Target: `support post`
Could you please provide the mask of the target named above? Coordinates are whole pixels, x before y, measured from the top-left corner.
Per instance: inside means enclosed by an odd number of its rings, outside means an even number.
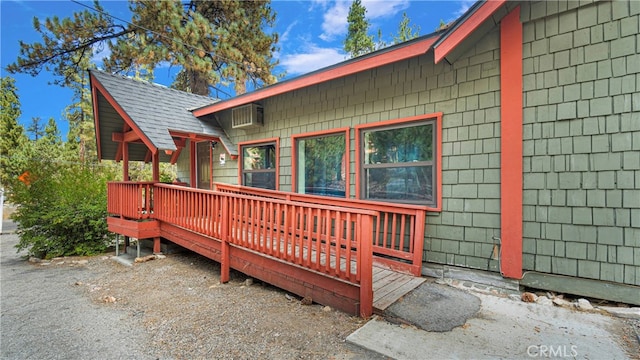
[[[221,245],[221,271],[220,282],[225,283],[229,281],[230,277],[230,259],[228,238],[229,236],[229,212],[230,208],[229,203],[229,196],[224,196],[222,200],[222,222]]]
[[[411,239],[414,241],[413,248],[413,275],[418,277],[421,276],[422,260],[423,256],[424,242],[425,225],[426,217],[426,211],[422,210],[416,210],[415,217],[415,234],[414,232],[415,239]]]
[[[367,318],[371,316],[373,312],[373,268],[373,262],[372,258],[373,254],[373,216],[369,215],[358,215],[359,230],[358,239],[360,244],[359,255],[359,262],[357,265],[357,269],[360,274],[360,317]]]
[[[522,71],[523,45],[522,24],[520,20],[520,7],[518,6],[501,20],[500,32],[501,112],[500,116],[501,132],[501,249],[502,255],[500,272],[506,277],[518,279],[522,278],[523,196],[523,88]]]
[[[155,237],[154,240],[153,249],[153,253],[156,254],[161,253],[161,238],[159,237]]]
[[[128,145],[127,141],[122,143],[123,151],[123,181],[129,181],[129,156]]]
[[[152,165],[153,181],[155,182],[159,182],[160,173],[159,170],[159,152],[157,150],[153,152],[152,159]]]

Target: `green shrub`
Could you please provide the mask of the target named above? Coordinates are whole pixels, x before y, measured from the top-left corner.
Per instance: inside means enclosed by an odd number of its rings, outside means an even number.
[[[15,198],[20,205],[12,217],[17,223],[20,240],[16,247],[20,250],[27,249],[30,255],[42,258],[77,255],[92,255],[105,251],[111,240],[111,236],[107,229],[106,218],[106,182],[114,176],[107,170],[75,165],[51,166],[44,165],[32,170],[29,183],[15,188]]]

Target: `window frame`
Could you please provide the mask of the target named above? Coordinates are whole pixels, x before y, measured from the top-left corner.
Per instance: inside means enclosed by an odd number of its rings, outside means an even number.
[[[350,148],[350,127],[343,127],[334,129],[317,131],[291,135],[292,157],[292,162],[291,166],[292,170],[291,181],[291,188],[293,192],[306,195],[317,196],[325,196],[332,197],[327,195],[309,194],[299,193],[297,188],[298,180],[298,146],[297,141],[307,139],[319,138],[327,136],[334,136],[342,133],[345,137],[345,163],[346,167],[345,172],[346,172],[345,181],[345,194],[344,198],[350,198],[350,181],[351,171]],[[343,197],[334,197],[338,199]]]
[[[442,118],[442,112],[435,113],[402,118],[357,125],[355,126],[356,146],[356,158],[355,162],[356,184],[356,198],[369,201],[408,204],[425,206],[428,211],[442,211]],[[434,125],[435,147],[434,145],[433,164],[434,190],[435,194],[433,195],[434,203],[426,203],[403,201],[393,201],[381,199],[369,199],[365,198],[364,193],[366,186],[364,155],[364,131],[375,131],[376,127],[381,130],[407,127],[411,127],[413,122],[417,126],[420,122],[433,121]]]
[[[244,154],[243,147],[255,147],[260,146],[275,145],[275,163],[274,167],[275,179],[274,190],[279,190],[279,176],[280,154],[280,138],[269,138],[263,139],[250,141],[238,142],[238,184],[249,187],[253,187],[254,186],[244,185],[244,175],[247,171],[249,173],[264,172],[272,172],[263,170],[257,171],[254,170],[246,171],[244,169]]]

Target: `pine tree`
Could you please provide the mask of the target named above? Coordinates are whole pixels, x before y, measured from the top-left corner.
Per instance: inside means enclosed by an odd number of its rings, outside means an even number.
[[[11,183],[16,180],[23,170],[24,166],[24,158],[19,154],[21,150],[27,142],[27,139],[24,128],[18,122],[21,112],[19,98],[15,84],[15,79],[8,77],[1,78],[1,85],[2,91],[0,107],[3,111],[0,111],[0,140],[0,184],[10,190]]]
[[[208,95],[210,85],[222,83],[234,83],[237,94],[244,92],[248,81],[255,87],[276,82],[277,77],[271,74],[277,63],[272,57],[278,38],[277,33],[267,32],[263,29],[274,26],[275,16],[268,1],[190,1],[184,4],[179,1],[131,0],[130,6],[132,17],[129,24],[117,23],[96,1],[93,6],[95,11],[86,10],[76,13],[70,18],[47,18],[44,23],[34,18],[34,27],[42,36],[42,41],[31,44],[21,43],[21,50],[17,61],[6,68],[11,72],[38,75],[43,69],[52,71],[58,77],[54,83],[69,86],[74,80],[72,75],[86,69],[85,60],[106,46],[110,49],[110,57],[103,60],[106,71],[120,73],[129,73],[140,68],[153,70],[158,64],[165,63],[181,67],[186,76],[188,89],[197,94]]]
[[[73,102],[65,108],[65,112],[64,116],[69,124],[66,146],[68,156],[74,156],[81,163],[93,163],[97,161],[97,146],[95,137],[94,120],[91,99],[91,92],[89,88],[89,77],[87,72],[81,72],[69,75],[74,79],[70,87],[73,91]],[[89,68],[88,59],[84,59],[83,67]]]
[[[344,49],[352,58],[375,51],[376,48],[374,43],[373,36],[368,35],[369,26],[370,26],[369,22],[366,18],[366,8],[362,5],[361,0],[354,0],[350,6],[347,20],[348,24],[348,32],[344,44]]]
[[[398,32],[396,36],[394,36],[394,44],[402,43],[415,38],[419,36],[420,27],[415,25],[410,25],[410,20],[405,12],[403,12],[403,18],[400,23],[398,28]]]
[[[41,137],[44,135],[44,130],[41,123],[41,118],[39,117],[32,117],[31,122],[31,124],[26,128],[27,133],[31,134],[31,136],[36,142]]]

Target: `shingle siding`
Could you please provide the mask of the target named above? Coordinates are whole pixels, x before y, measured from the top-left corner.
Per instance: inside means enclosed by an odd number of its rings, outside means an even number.
[[[635,284],[640,284],[640,134],[640,110],[639,19],[640,7],[631,2],[584,2],[521,2],[521,16],[523,23],[523,100],[524,104],[523,149],[523,265],[526,270]],[[433,56],[429,54],[277,96],[264,101],[265,126],[248,130],[230,130],[230,111],[217,115],[233,142],[280,137],[280,190],[291,191],[291,135],[350,126],[350,193],[355,194],[355,125],[442,111],[442,213],[428,213],[424,255],[425,261],[499,272],[499,262],[494,257],[494,246],[500,243],[500,76],[499,30],[497,26],[452,64],[433,64]],[[237,161],[228,159],[223,167],[214,160],[214,181],[238,183]]]
[[[550,2],[522,3],[522,12],[524,47],[524,140],[525,144],[524,171],[525,207],[532,207],[548,217],[524,218],[524,269],[639,285],[640,260],[634,255],[640,251],[640,221],[633,220],[633,215],[640,216],[640,212],[631,213],[640,207],[640,189],[638,180],[640,125],[637,93],[640,89],[639,7],[635,1],[604,1],[592,3]],[[552,248],[546,244],[555,236],[542,230],[550,224],[561,225],[563,247]],[[549,126],[546,135],[540,131],[541,126]],[[546,199],[551,188],[551,207]]]
[[[424,259],[428,261],[491,270],[497,270],[497,260],[493,258],[492,245],[498,241],[500,225],[499,213],[500,179],[499,166],[500,152],[499,131],[499,30],[494,28],[476,47],[471,49],[452,65],[442,63],[434,65],[432,54],[422,56],[271,98],[264,102],[265,124],[263,128],[247,130],[229,130],[229,135],[234,143],[280,136],[280,190],[291,191],[291,135],[337,128],[438,112],[443,112],[442,128],[443,196],[442,213],[429,214],[427,218]],[[237,183],[237,161],[228,161],[222,168],[214,160],[214,181]],[[350,131],[351,164],[350,173],[351,194],[355,194],[355,130]],[[230,112],[225,112],[218,115],[223,128],[230,129]]]

